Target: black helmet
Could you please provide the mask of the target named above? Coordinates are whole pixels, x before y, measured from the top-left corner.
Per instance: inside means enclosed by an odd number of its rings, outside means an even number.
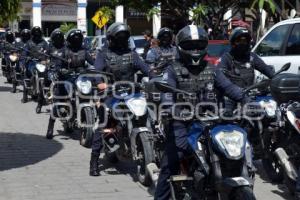
[[[77,51],[82,48],[83,42],[83,34],[81,30],[79,29],[72,29],[66,34],[66,38],[67,46],[73,50]]]
[[[232,32],[229,39],[231,44],[231,50],[230,52],[236,60],[241,61],[248,61],[250,58],[250,52],[251,48],[250,44],[251,40],[251,35],[248,29],[240,27],[236,27]],[[243,39],[239,41],[241,42],[236,43],[238,39]]]
[[[38,26],[34,26],[31,30],[31,34],[32,40],[36,43],[40,42],[42,39],[42,31],[40,27]]]
[[[110,49],[111,48],[118,48],[119,50],[124,49],[128,49],[128,42],[130,35],[130,30],[128,26],[126,24],[117,22],[115,23],[114,23],[108,28],[107,33],[107,39],[109,42]]]
[[[7,42],[9,43],[13,43],[15,40],[15,36],[13,32],[11,31],[7,31],[5,37]]]
[[[231,34],[229,38],[231,44],[233,44],[236,40],[238,38],[242,37],[246,37],[250,44],[251,38],[252,40],[251,35],[248,29],[242,27],[238,27],[234,29]]]
[[[29,39],[30,41],[31,34],[29,29],[23,29],[21,32],[21,39],[23,43],[26,43]]]
[[[193,25],[188,25],[179,31],[176,37],[176,43],[180,57],[180,59],[186,64],[184,65],[193,66],[200,66],[204,68],[205,67],[207,63],[207,62],[203,60],[207,53],[208,38],[208,34],[207,33],[203,28]]]
[[[56,29],[51,33],[50,38],[52,44],[55,48],[60,49],[64,46],[65,42],[64,34],[60,29]]]
[[[165,27],[166,28],[161,28],[158,33],[157,38],[159,41],[161,46],[165,46],[163,47],[169,46],[171,45],[173,37],[173,33],[170,29]]]

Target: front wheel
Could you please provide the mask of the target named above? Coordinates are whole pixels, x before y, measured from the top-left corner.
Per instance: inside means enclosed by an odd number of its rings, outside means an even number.
[[[283,181],[283,170],[278,159],[275,155],[274,152],[279,146],[276,142],[273,141],[270,133],[266,133],[268,134],[264,134],[263,138],[265,145],[264,154],[265,154],[263,159],[262,160],[262,164],[265,171],[270,180],[273,182],[279,183]]]
[[[234,189],[230,196],[229,197],[230,200],[256,200],[256,199],[254,195],[253,190],[249,187],[241,187]]]
[[[89,148],[91,147],[94,133],[93,127],[95,123],[95,119],[94,117],[93,110],[89,107],[84,107],[83,109],[82,118],[83,122],[86,127],[81,128],[81,132],[80,143],[81,145],[87,148]]]
[[[12,84],[12,91],[10,92],[15,93],[16,93],[17,85],[16,80],[14,80]]]
[[[7,75],[7,83],[12,83],[12,77],[11,79],[10,75]]]
[[[137,158],[138,156],[137,163],[137,175],[139,182],[145,186],[150,186],[152,182],[151,176],[150,175],[147,169],[147,165],[155,161],[154,155],[152,149],[152,143],[149,139],[148,134],[147,132],[140,132],[142,133],[138,134],[136,141],[137,151]]]

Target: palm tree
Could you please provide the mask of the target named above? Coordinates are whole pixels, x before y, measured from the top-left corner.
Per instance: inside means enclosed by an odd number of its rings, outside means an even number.
[[[208,12],[208,6],[207,6],[203,4],[198,4],[197,6],[192,9],[192,14],[193,12],[192,18],[193,22],[197,25],[203,25],[203,18],[204,20]]]
[[[15,19],[19,19],[19,18],[18,14],[21,8],[21,3],[20,5],[21,0],[1,0],[0,7],[0,27],[3,27],[8,25],[8,22],[14,21]]]
[[[72,23],[63,23],[65,24],[61,24],[60,29],[63,33],[66,33],[70,30],[74,28],[76,28],[76,24]]]

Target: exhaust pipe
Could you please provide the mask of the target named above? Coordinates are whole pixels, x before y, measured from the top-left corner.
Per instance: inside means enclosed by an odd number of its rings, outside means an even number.
[[[275,154],[284,170],[288,177],[292,180],[296,181],[298,176],[297,171],[294,166],[289,160],[289,156],[288,156],[283,148],[278,148],[275,150]]]
[[[150,175],[151,178],[153,183],[155,186],[156,188],[157,184],[157,183],[159,175],[159,170],[156,164],[154,163],[149,163],[146,167],[147,170]]]

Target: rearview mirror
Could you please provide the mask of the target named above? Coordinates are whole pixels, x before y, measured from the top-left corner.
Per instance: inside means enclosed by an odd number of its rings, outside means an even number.
[[[288,71],[291,65],[290,61],[289,63],[286,63],[280,70],[275,73],[273,77],[274,77],[279,74],[285,71]]]

